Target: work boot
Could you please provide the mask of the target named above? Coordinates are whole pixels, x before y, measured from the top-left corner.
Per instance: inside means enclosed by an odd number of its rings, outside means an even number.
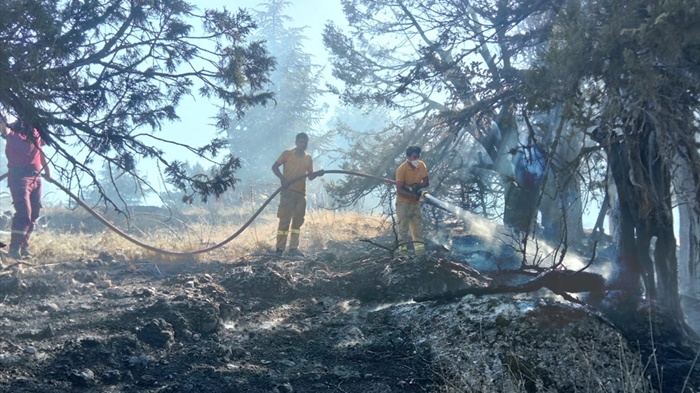
[[[22,258],[19,247],[10,247],[8,254],[9,257],[15,259],[20,259]]]
[[[33,253],[29,252],[28,248],[24,247],[22,248],[20,248],[19,252],[22,257],[25,258],[29,258],[33,257]]]
[[[284,252],[284,249],[276,249],[275,254],[277,256],[282,256]]]
[[[293,249],[289,249],[288,254],[290,256],[301,257],[305,257],[305,254],[302,252],[297,248],[291,248]]]

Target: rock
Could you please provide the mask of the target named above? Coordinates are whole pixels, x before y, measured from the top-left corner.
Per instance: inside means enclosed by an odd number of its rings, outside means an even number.
[[[18,364],[22,362],[22,358],[19,356],[15,354],[10,354],[0,353],[0,365],[7,366],[12,366]]]
[[[121,377],[121,373],[118,370],[112,369],[108,370],[106,370],[102,375],[102,382],[106,384],[115,384],[120,381]]]
[[[156,293],[154,289],[150,288],[143,288],[135,290],[134,289],[133,296],[143,298],[152,297],[156,295]]]
[[[41,330],[33,330],[26,332],[22,332],[17,334],[17,338],[23,338],[35,340],[42,340],[50,338],[54,336],[53,326],[49,323],[46,327]]]
[[[166,348],[172,344],[175,334],[171,324],[161,318],[155,318],[140,329],[137,334],[138,339],[155,347]]]
[[[102,289],[106,289],[111,287],[112,285],[112,281],[108,279],[103,279],[105,280],[101,280],[96,283],[97,288]]]
[[[59,311],[60,311],[60,309],[58,305],[54,303],[50,302],[40,304],[37,308],[37,310],[42,312],[46,312],[50,314],[53,314]]]
[[[219,305],[219,312],[221,313],[221,317],[224,321],[228,321],[240,317],[241,313],[241,308],[232,305],[227,303],[223,303]]]
[[[103,340],[98,337],[92,336],[85,336],[79,340],[82,347],[87,348],[94,348],[103,345]]]
[[[4,295],[8,295],[15,294],[22,288],[22,284],[19,278],[14,275],[8,274],[0,275],[0,294]]]
[[[292,361],[287,359],[282,359],[277,362],[283,365],[288,367],[292,367],[295,366],[295,362]]]
[[[91,386],[95,383],[95,379],[94,372],[90,369],[85,369],[81,370],[74,370],[68,374],[68,379],[75,387],[87,387]]]
[[[129,357],[128,361],[129,367],[140,367],[144,368],[148,365],[149,361],[148,357],[144,354],[142,354],[138,356],[133,356]]]
[[[193,334],[190,330],[186,329],[184,329],[178,332],[178,336],[181,336],[181,339],[185,340],[189,340],[193,338]]]
[[[151,375],[145,374],[140,377],[138,381],[138,385],[140,386],[147,387],[153,387],[158,385],[159,384],[157,378]]]
[[[98,259],[104,262],[111,263],[111,262],[115,262],[116,258],[108,252],[107,251],[103,251],[98,255]]]
[[[196,314],[192,315],[192,324],[193,330],[203,335],[211,334],[217,332],[223,324],[219,316],[219,311],[217,306],[210,304],[201,304]]]
[[[246,349],[240,346],[232,346],[231,349],[231,354],[232,358],[239,359],[245,359],[249,357],[250,355]]]

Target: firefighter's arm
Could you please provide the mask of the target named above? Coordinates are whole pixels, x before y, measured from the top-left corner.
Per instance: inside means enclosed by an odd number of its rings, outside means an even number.
[[[421,181],[419,184],[419,189],[425,188],[429,186],[429,177],[426,175]]]
[[[398,194],[407,198],[412,199],[416,199],[416,200],[420,199],[420,194],[415,192],[412,192],[408,186],[402,181],[398,181],[396,182],[397,194]]]
[[[275,161],[272,166],[272,172],[280,179],[281,185],[282,187],[287,188],[289,184],[288,180],[284,177],[279,168],[282,164]]]
[[[309,180],[312,180],[316,178],[316,177],[320,177],[324,175],[325,173],[323,169],[320,170],[316,172],[314,172],[313,162],[312,162],[307,172]]]

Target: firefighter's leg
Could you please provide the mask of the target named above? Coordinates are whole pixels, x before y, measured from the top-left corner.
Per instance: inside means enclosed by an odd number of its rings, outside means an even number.
[[[30,223],[27,229],[22,247],[27,254],[26,248],[29,246],[29,239],[36,226],[36,223],[40,215],[42,204],[41,200],[42,196],[42,189],[41,180],[38,178],[33,178],[28,189],[30,205]]]
[[[291,222],[292,216],[289,204],[289,199],[288,195],[289,191],[282,191],[280,198],[280,202],[278,210],[277,215],[279,219],[279,223],[277,232],[276,245],[276,251],[281,252],[286,248],[287,239],[289,231],[289,227]]]
[[[306,203],[306,199],[303,194],[295,195],[295,201],[292,216],[289,249],[298,249],[300,242],[301,227],[305,220]]]
[[[425,245],[424,241],[422,220],[420,208],[420,204],[416,204],[411,206],[410,219],[410,227],[412,238],[414,243],[413,244],[416,255],[425,255]]]
[[[397,225],[399,248],[399,254],[405,254],[407,251],[408,235],[409,225],[409,221],[408,212],[409,204],[401,202],[397,202],[396,209],[397,221]]]
[[[10,250],[14,251],[27,246],[26,239],[31,223],[31,205],[28,177],[12,176],[8,178],[13,205],[15,212],[12,220],[11,229]]]

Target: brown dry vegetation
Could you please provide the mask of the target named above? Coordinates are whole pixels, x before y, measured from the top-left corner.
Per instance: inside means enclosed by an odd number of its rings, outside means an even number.
[[[186,252],[207,248],[224,241],[241,228],[252,212],[244,212],[239,209],[209,211],[199,208],[193,208],[179,214],[163,210],[156,213],[135,213],[127,221],[122,215],[107,215],[110,220],[134,238],[149,245],[169,251]],[[136,259],[154,256],[152,252],[146,250],[96,222],[88,213],[78,210],[74,211],[51,207],[45,211],[44,227],[39,229],[32,240],[32,250],[35,263],[91,258],[103,251],[121,255],[127,259]],[[382,216],[330,210],[309,210],[302,228],[301,249],[312,253],[321,251],[334,242],[346,242],[359,238],[373,238],[385,233],[391,226],[390,220]],[[264,254],[273,252],[278,220],[272,212],[260,216],[237,237],[222,247],[207,253],[197,254],[194,258],[198,261],[234,261],[245,256]],[[162,260],[162,255],[154,255]]]

